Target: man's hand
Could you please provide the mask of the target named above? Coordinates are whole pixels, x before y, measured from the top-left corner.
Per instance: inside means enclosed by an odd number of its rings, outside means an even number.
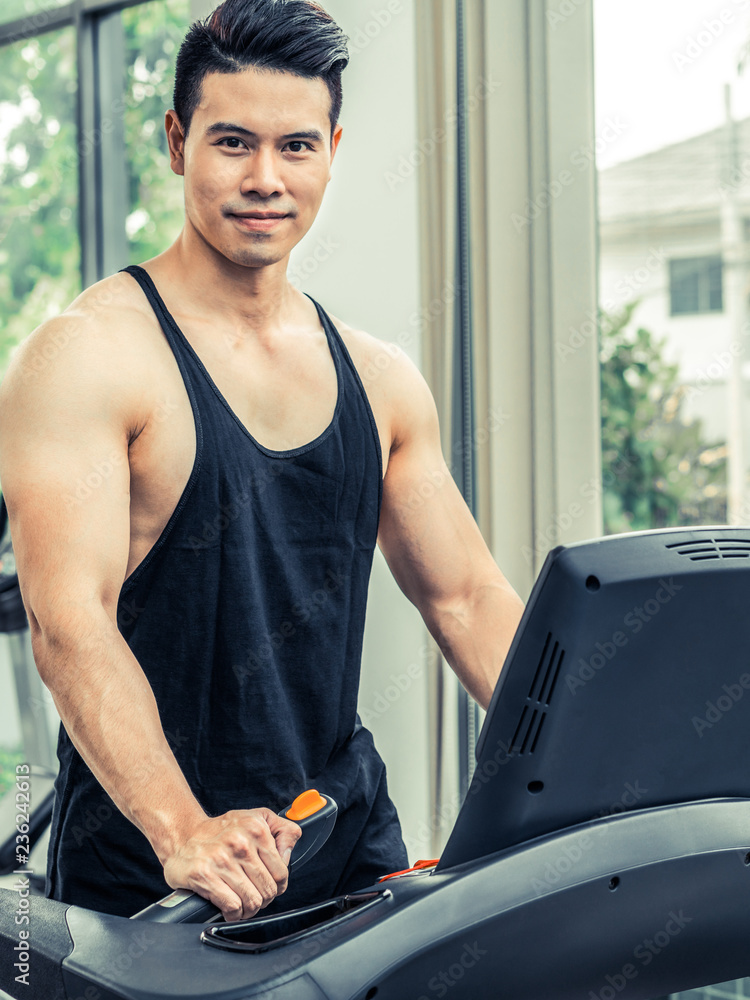
[[[225,920],[235,921],[252,917],[287,889],[289,857],[302,831],[298,825],[265,808],[247,810],[233,810],[215,818],[207,818],[191,829],[187,839],[166,859],[162,859],[166,881],[173,888],[190,888],[222,910]]]

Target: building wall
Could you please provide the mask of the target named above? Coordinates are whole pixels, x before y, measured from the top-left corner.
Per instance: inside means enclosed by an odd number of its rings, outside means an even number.
[[[731,364],[731,326],[727,312],[681,316],[670,316],[669,260],[674,258],[693,257],[717,254],[721,251],[717,226],[662,229],[654,226],[616,238],[607,238],[605,231],[602,235],[600,265],[600,303],[607,312],[617,311],[635,299],[641,300],[633,316],[634,324],[646,328],[658,339],[665,338],[663,354],[666,360],[678,365],[680,381],[698,390],[689,394],[683,406],[685,417],[703,419],[706,440],[726,440],[727,406],[726,378]]]

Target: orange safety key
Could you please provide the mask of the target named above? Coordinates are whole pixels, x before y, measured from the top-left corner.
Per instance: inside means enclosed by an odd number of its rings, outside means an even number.
[[[302,835],[293,850],[289,866],[290,870],[309,859],[325,844],[335,825],[338,808],[335,800],[331,797],[320,793],[315,789],[308,789],[297,796],[291,805],[280,811],[279,815],[298,824],[302,830]]]

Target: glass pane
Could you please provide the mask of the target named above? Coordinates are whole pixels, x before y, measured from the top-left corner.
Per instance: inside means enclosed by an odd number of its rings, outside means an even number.
[[[670,261],[670,289],[671,315],[682,315],[715,311],[722,311],[723,306],[722,293],[722,262],[720,257],[699,257],[701,258],[674,259]]]
[[[179,47],[190,23],[188,0],[155,0],[149,3],[123,11],[122,15],[127,47],[127,107],[125,123],[130,185],[130,201],[127,228],[131,263],[139,263],[163,251],[178,235],[183,223],[183,197],[181,180],[170,169],[164,125],[164,113],[171,108],[174,82],[174,65]]]
[[[743,3],[710,12],[702,0],[594,0],[599,213],[602,403],[604,450],[604,515],[606,532],[713,523],[750,523],[748,372],[750,257],[746,231],[750,208],[750,78],[737,70],[750,51],[750,23]]]
[[[11,349],[45,319],[58,314],[80,292],[80,251],[77,226],[78,186],[76,147],[76,52],[73,28],[66,28],[0,48],[0,374],[5,370]]]

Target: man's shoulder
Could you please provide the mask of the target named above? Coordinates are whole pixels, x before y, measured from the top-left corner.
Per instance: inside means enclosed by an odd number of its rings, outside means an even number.
[[[400,443],[414,431],[426,427],[432,434],[438,417],[433,396],[428,384],[417,365],[397,343],[382,339],[360,329],[352,327],[330,314],[332,320],[339,331],[357,369],[371,402],[379,404],[388,414],[394,446]]]
[[[365,385],[379,385],[396,390],[409,388],[403,384],[423,379],[418,368],[401,347],[397,344],[350,325],[332,314],[328,314],[339,332]]]
[[[16,349],[10,371],[14,368],[29,369],[38,373],[45,369],[51,374],[55,369],[86,359],[93,366],[99,361],[108,359],[111,364],[118,356],[118,351],[133,353],[133,339],[140,331],[148,328],[149,320],[148,307],[134,280],[126,274],[117,273],[94,284],[79,294],[62,313],[43,322]]]
[[[84,290],[59,316],[40,327],[39,331],[45,331],[50,324],[70,327],[80,327],[82,333],[113,337],[125,330],[132,330],[134,323],[139,329],[153,320],[153,313],[135,279],[126,272],[118,272],[93,284]]]
[[[45,321],[15,348],[2,383],[3,403],[13,402],[22,396],[39,401],[91,392],[100,393],[141,384],[148,365],[148,334],[155,319],[136,283],[128,274],[118,273],[87,288],[60,314]]]

